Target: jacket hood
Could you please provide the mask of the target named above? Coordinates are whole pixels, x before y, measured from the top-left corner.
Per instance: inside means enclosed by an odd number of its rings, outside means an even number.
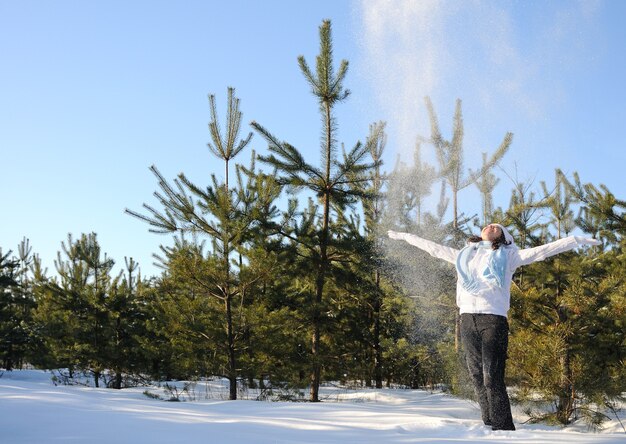
[[[507,228],[500,224],[492,224],[498,226],[502,231],[504,234],[505,240],[506,242],[511,244],[512,246],[515,245],[515,242],[513,237],[507,229]]]

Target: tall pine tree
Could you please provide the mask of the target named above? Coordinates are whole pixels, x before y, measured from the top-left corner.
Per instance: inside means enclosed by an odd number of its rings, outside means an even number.
[[[341,161],[337,157],[336,123],[333,112],[336,105],[348,97],[350,91],[344,88],[343,84],[348,68],[348,61],[342,60],[336,73],[333,61],[331,30],[331,22],[326,19],[319,28],[320,42],[320,52],[316,59],[315,73],[311,70],[304,57],[300,56],[298,60],[301,71],[311,88],[311,92],[317,99],[323,123],[321,146],[321,165],[318,167],[307,162],[297,148],[286,142],[282,142],[257,122],[252,122],[252,126],[268,141],[269,156],[261,156],[261,160],[275,167],[281,175],[279,182],[297,189],[305,188],[316,196],[321,207],[319,215],[315,206],[309,206],[307,217],[312,217],[311,222],[316,226],[306,237],[302,236],[294,240],[304,247],[310,260],[315,264],[314,286],[310,320],[311,326],[311,352],[310,401],[319,402],[319,390],[323,360],[321,353],[321,326],[323,322],[323,313],[322,306],[324,302],[325,288],[333,261],[341,253],[333,245],[333,234],[331,230],[333,211],[341,211],[362,193],[349,185],[355,180],[360,180],[361,175],[373,165],[366,164],[367,147],[358,142],[349,152],[344,152]]]
[[[231,187],[230,176],[230,162],[250,143],[252,132],[238,141],[242,114],[239,110],[239,101],[233,88],[229,88],[225,135],[222,131],[218,119],[214,95],[209,96],[211,119],[209,126],[211,138],[210,151],[223,162],[224,181],[220,183],[216,176],[212,174],[212,185],[203,188],[194,184],[181,172],[171,185],[153,165],[151,169],[159,181],[160,192],[155,193],[162,211],[144,203],[147,214],[126,210],[130,214],[148,223],[156,233],[191,233],[207,236],[211,241],[212,250],[208,258],[212,263],[210,278],[205,282],[206,296],[222,303],[223,329],[225,333],[226,375],[229,381],[229,400],[237,399],[237,368],[236,335],[233,317],[234,298],[242,298],[245,282],[241,281],[235,259],[247,233],[257,221],[258,208],[264,208],[275,196],[272,192],[267,192],[271,187],[269,178],[256,181],[254,187],[245,185],[238,168],[236,187]]]

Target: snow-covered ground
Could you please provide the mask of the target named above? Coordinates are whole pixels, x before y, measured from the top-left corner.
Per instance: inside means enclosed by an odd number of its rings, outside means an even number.
[[[196,401],[172,402],[150,398],[144,394],[145,387],[121,390],[101,389],[79,386],[53,385],[50,372],[26,370],[4,373],[0,379],[0,443],[23,443],[294,443],[572,443],[626,443],[626,434],[617,418],[605,423],[603,432],[591,432],[582,424],[563,429],[544,425],[521,424],[525,419],[521,412],[514,412],[518,430],[514,432],[493,431],[482,425],[477,405],[440,393],[415,390],[350,390],[325,387],[322,391],[325,403],[285,402],[206,400],[206,395],[219,396],[219,387],[200,383],[193,389]],[[165,397],[164,390],[153,386],[147,391]],[[626,425],[626,413],[620,412],[621,421]]]

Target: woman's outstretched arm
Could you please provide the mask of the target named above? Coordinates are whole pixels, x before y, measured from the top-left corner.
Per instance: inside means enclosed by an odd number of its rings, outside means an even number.
[[[434,242],[424,239],[412,234],[392,231],[388,231],[388,235],[391,239],[402,240],[426,252],[432,256],[446,261],[450,263],[455,264],[459,250],[438,244]]]
[[[537,247],[519,250],[519,263],[514,265],[515,267],[529,264],[534,262],[543,260],[554,255],[571,250],[580,245],[599,245],[602,243],[596,239],[584,238],[580,236],[570,236]]]

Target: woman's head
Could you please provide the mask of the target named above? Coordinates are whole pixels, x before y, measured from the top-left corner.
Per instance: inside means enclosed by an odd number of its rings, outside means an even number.
[[[481,236],[482,240],[494,242],[496,240],[505,235],[501,227],[497,224],[490,224],[486,226],[481,230]]]
[[[506,229],[506,228],[499,224],[490,224],[481,229],[481,236],[472,236],[468,241],[473,242],[488,241],[492,243],[492,247],[495,251],[502,245],[510,245],[513,243],[513,239],[509,232]]]

